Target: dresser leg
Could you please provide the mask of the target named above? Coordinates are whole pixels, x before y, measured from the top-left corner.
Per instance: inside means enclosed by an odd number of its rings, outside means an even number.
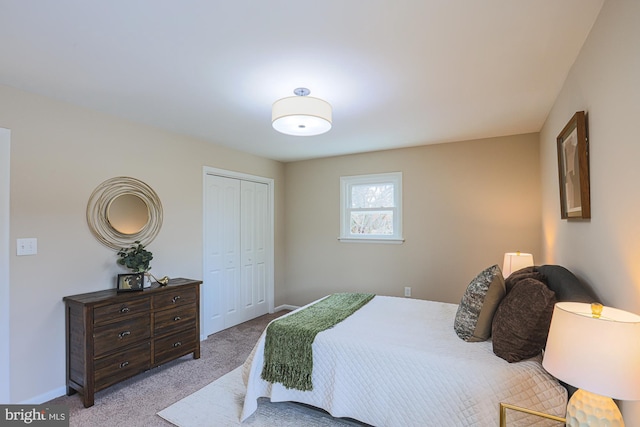
[[[82,399],[84,407],[86,408],[90,407],[94,405],[94,393],[87,392],[85,389],[85,394],[83,395],[83,399]]]
[[[199,359],[200,357],[200,348],[196,349],[193,353],[193,358],[195,359]]]
[[[67,385],[67,390],[66,392],[67,396],[70,396],[78,392],[73,388],[68,386]]]

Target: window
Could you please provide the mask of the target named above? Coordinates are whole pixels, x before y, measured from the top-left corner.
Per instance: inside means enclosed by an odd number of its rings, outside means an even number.
[[[402,237],[402,172],[389,173],[353,176],[341,177],[341,218],[340,241],[346,241],[390,242],[399,243],[404,241]]]

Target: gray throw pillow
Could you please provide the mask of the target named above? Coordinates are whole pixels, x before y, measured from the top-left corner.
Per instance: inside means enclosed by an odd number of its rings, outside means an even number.
[[[454,325],[454,329],[457,335],[466,342],[478,342],[487,340],[491,335],[491,329],[494,314],[500,302],[506,294],[504,280],[501,270],[498,265],[493,265],[480,273],[470,282],[460,302],[455,318]]]

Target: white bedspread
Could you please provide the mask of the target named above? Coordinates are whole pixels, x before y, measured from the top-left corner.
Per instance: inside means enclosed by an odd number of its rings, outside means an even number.
[[[338,325],[317,335],[313,345],[313,390],[305,392],[286,388],[278,383],[271,384],[261,379],[264,348],[264,333],[245,363],[244,377],[247,390],[241,420],[247,419],[256,409],[258,397],[268,397],[273,401],[296,401],[324,409],[335,417],[350,417],[375,426],[499,426],[499,403],[504,402],[564,417],[566,409],[566,390],[541,367],[541,357],[511,364],[493,354],[491,342],[467,343],[458,338],[453,328],[457,305],[413,299],[377,296],[373,300]],[[524,425],[531,426],[554,425],[545,419],[508,411],[509,426]]]

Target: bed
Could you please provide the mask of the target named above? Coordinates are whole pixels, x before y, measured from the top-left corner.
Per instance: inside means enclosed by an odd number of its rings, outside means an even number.
[[[317,334],[312,345],[313,370],[311,376],[314,390],[303,391],[263,380],[261,376],[264,361],[265,331],[242,368],[247,389],[241,419],[245,421],[257,408],[258,397],[269,397],[273,402],[294,401],[323,409],[335,417],[346,417],[377,426],[497,426],[499,422],[499,403],[503,402],[559,416],[565,415],[568,390],[542,368],[540,350],[533,356],[510,362],[498,356],[492,339],[474,338],[463,340],[454,325],[458,321],[465,297],[457,304],[376,295],[372,300],[337,325]],[[496,336],[499,332],[494,323],[504,311],[508,295],[514,295],[521,289],[531,290],[530,280],[533,276],[544,284],[543,293],[554,296],[546,305],[560,301],[593,302],[596,296],[567,270],[559,266],[537,266],[520,271],[526,277],[515,284],[502,280],[503,295],[497,295],[489,321]],[[510,417],[509,425],[552,425],[546,420],[515,412]],[[536,302],[526,301],[526,310],[537,309]],[[515,317],[529,319],[533,315],[521,312]],[[489,305],[489,296],[484,296],[484,307]],[[303,310],[314,302],[287,315]],[[493,277],[491,286],[500,281]],[[464,295],[470,293],[472,282]]]

